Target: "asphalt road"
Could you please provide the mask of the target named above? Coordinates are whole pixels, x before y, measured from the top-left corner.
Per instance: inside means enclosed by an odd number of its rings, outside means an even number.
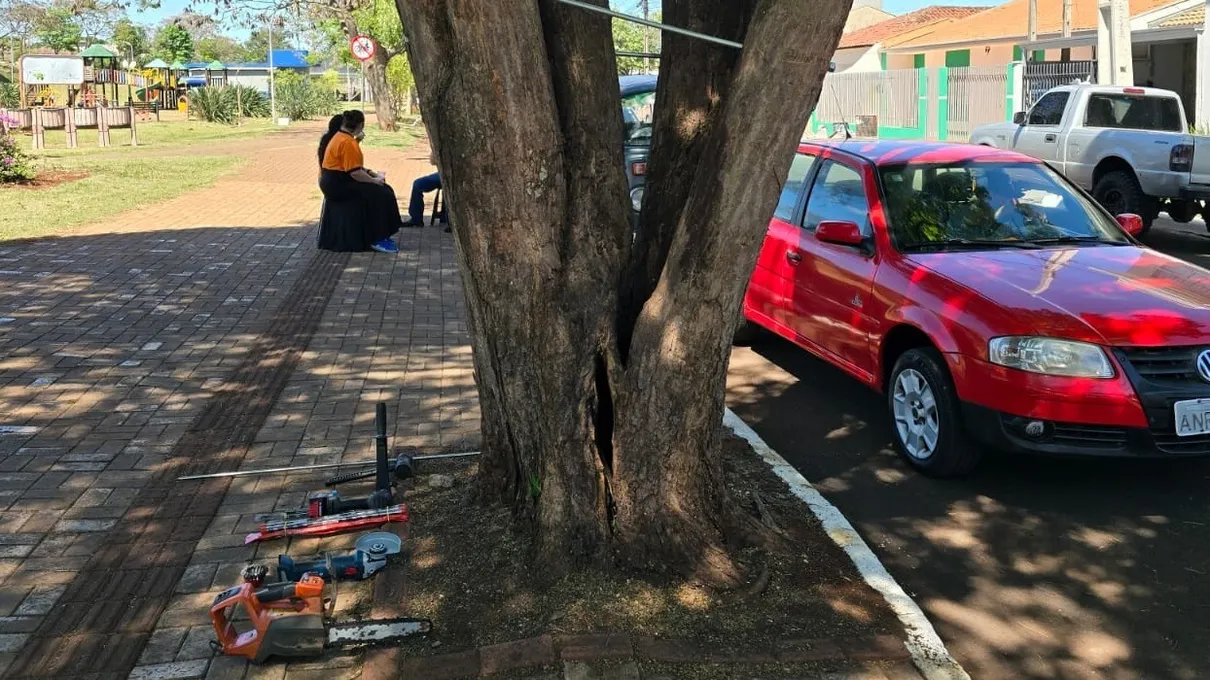
[[[968,479],[937,482],[914,474],[894,456],[884,399],[803,351],[776,339],[733,353],[728,404],[847,515],[894,576],[924,609],[951,651],[975,679],[1024,678],[1192,679],[1210,677],[1210,461],[1164,461],[1058,460],[1029,457],[993,456]],[[1155,247],[1210,268],[1210,236],[1201,222],[1180,227],[1162,218],[1147,241]]]

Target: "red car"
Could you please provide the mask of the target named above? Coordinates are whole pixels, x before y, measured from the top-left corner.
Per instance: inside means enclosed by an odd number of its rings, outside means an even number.
[[[1014,153],[970,145],[851,140],[800,145],[747,291],[737,340],[761,327],[786,338],[886,394],[898,451],[909,464],[928,475],[949,476],[971,471],[987,448],[1039,453],[1169,457],[1210,455],[1210,272],[1140,245],[1132,236],[1143,228],[1137,215],[1111,216],[1080,190],[1040,161]]]

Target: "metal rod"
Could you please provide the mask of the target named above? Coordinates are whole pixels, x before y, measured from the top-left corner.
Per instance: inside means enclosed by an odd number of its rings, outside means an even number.
[[[558,2],[579,8],[604,14],[626,21],[655,28],[662,31],[671,32],[734,48],[742,49],[744,45],[740,43],[653,21],[630,15],[576,0],[557,0]]]
[[[619,57],[626,57],[650,59],[661,59],[661,53],[623,51],[618,51],[614,54]]]
[[[377,461],[359,461],[359,462],[324,464],[298,466],[264,469],[250,470],[178,477],[177,481],[185,481],[205,479],[252,476],[281,473],[300,472],[347,467],[363,467],[376,465]],[[478,456],[481,452],[462,452],[460,453],[437,454],[412,457],[416,461],[453,459]]]

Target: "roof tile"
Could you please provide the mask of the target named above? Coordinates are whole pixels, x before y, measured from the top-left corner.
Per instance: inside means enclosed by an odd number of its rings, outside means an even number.
[[[982,12],[983,8],[953,6],[929,6],[913,12],[881,22],[865,28],[843,35],[838,47],[840,49],[875,45],[888,39],[930,24],[958,19]]]
[[[975,15],[951,22],[926,35],[901,44],[896,47],[926,47],[968,42],[1024,39],[1028,32],[1029,0],[1011,0],[1005,4],[990,8]],[[1060,34],[1062,29],[1062,3],[1058,0],[1040,0],[1037,4],[1037,31],[1040,36]],[[1072,30],[1076,31],[1096,29],[1097,24],[1097,10],[1098,0],[1072,0]],[[1180,0],[1129,0],[1130,14],[1134,16],[1175,3]]]

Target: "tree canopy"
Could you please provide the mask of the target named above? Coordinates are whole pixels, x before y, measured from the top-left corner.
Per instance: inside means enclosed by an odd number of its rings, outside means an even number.
[[[185,28],[175,23],[169,23],[161,28],[156,35],[154,45],[154,55],[168,62],[193,60],[195,53],[195,47],[193,38]]]

